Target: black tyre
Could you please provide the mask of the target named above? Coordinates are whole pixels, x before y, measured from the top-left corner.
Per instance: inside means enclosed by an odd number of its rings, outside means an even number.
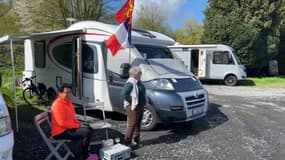
[[[33,91],[29,88],[27,88],[23,90],[23,98],[26,103],[31,106],[34,105],[36,105],[38,102],[38,95],[37,97],[36,93],[32,92]]]
[[[147,130],[152,130],[156,127],[158,118],[156,113],[152,105],[148,104],[150,105],[148,105],[144,108],[144,112],[142,121],[141,125],[141,129],[144,130],[149,131]]]
[[[237,84],[237,80],[236,76],[232,75],[228,75],[230,76],[227,76],[224,80],[225,85],[230,86],[235,86]]]

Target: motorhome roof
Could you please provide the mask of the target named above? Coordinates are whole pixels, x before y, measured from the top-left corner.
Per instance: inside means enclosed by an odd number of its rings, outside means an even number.
[[[1,38],[0,39],[0,43],[3,43],[4,41],[8,41],[8,39],[18,40],[31,39],[41,39],[55,36],[65,34],[80,33],[87,32],[91,32],[96,30],[105,32],[110,35],[114,33],[116,29],[117,25],[106,24],[101,22],[93,21],[83,21],[72,24],[69,28],[65,29],[47,32],[37,33],[33,33],[27,36],[5,36]],[[134,44],[143,44],[156,45],[160,45],[165,46],[174,45],[175,41],[171,38],[165,35],[158,32],[145,30],[137,29],[133,29],[132,32],[132,40]]]
[[[115,31],[116,27],[116,25],[113,25],[100,22],[96,21],[80,21],[82,22],[78,22],[73,24],[65,30],[70,30],[87,29],[92,29],[101,30],[107,32],[111,34]]]
[[[134,43],[145,44],[147,43],[152,44],[157,43],[155,44],[169,45],[173,45],[175,41],[171,38],[165,35],[158,32],[146,30],[136,29],[132,29],[132,39]],[[110,34],[110,35],[114,33],[117,27],[117,25],[106,24],[101,22],[95,21],[80,21],[82,22],[78,22],[71,25],[67,30],[77,30],[81,29],[92,30],[98,30],[106,32]]]
[[[177,44],[179,45],[168,46],[171,48],[216,48],[220,47],[224,48],[229,46],[222,44],[205,44],[191,45],[187,45]]]

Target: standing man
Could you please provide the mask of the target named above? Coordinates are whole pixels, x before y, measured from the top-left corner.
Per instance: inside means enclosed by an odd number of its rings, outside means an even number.
[[[146,91],[144,86],[141,81],[141,77],[142,73],[140,67],[135,66],[135,67],[130,68],[129,73],[129,78],[125,84],[121,94],[124,100],[124,109],[126,110],[127,114],[127,127],[125,135],[125,143],[126,145],[132,147],[130,148],[139,147],[140,139],[140,133],[142,117],[143,117],[144,107],[146,103]]]
[[[58,90],[58,96],[51,106],[51,107],[52,129],[51,127],[52,136],[56,139],[62,139],[81,140],[81,154],[82,152],[81,158],[85,160],[88,156],[88,148],[91,136],[92,136],[92,129],[82,124],[76,119],[75,114],[75,110],[72,104],[71,97],[72,94],[71,89],[71,85],[64,83]]]

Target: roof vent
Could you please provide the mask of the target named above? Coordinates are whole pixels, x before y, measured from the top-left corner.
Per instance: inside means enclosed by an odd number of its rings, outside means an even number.
[[[134,29],[132,30],[138,33],[143,36],[151,38],[156,38],[156,36],[147,31],[139,29]]]

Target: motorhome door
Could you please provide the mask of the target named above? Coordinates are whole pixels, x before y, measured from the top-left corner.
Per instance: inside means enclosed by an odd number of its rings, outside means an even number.
[[[73,42],[72,66],[72,76],[73,98],[73,102],[76,104],[83,104],[83,102],[91,102],[89,103],[95,102],[95,90],[96,90],[95,86],[100,86],[101,81],[98,75],[101,74],[98,69],[99,68],[98,59],[98,53],[100,50],[100,46],[97,44],[92,43],[82,42],[80,38],[76,38]]]
[[[81,61],[82,57],[81,58],[82,52],[82,42],[80,37],[77,37],[72,40],[72,89],[73,95],[76,100],[76,101],[81,100],[82,96],[82,65]]]
[[[195,75],[197,76],[198,75],[199,59],[199,49],[193,49],[191,50],[190,59],[191,59],[190,64],[191,72]]]
[[[198,77],[201,78],[207,78],[207,57],[206,50],[202,50],[204,49],[200,50],[199,51],[198,70]]]
[[[108,87],[111,105],[115,108],[113,109],[120,112],[123,112],[123,100],[120,94],[123,87],[128,77],[122,77],[121,74],[120,74],[123,68],[124,64],[126,64],[130,62],[130,54],[129,50],[121,50],[116,56],[112,56],[109,52],[107,55],[107,73]]]

